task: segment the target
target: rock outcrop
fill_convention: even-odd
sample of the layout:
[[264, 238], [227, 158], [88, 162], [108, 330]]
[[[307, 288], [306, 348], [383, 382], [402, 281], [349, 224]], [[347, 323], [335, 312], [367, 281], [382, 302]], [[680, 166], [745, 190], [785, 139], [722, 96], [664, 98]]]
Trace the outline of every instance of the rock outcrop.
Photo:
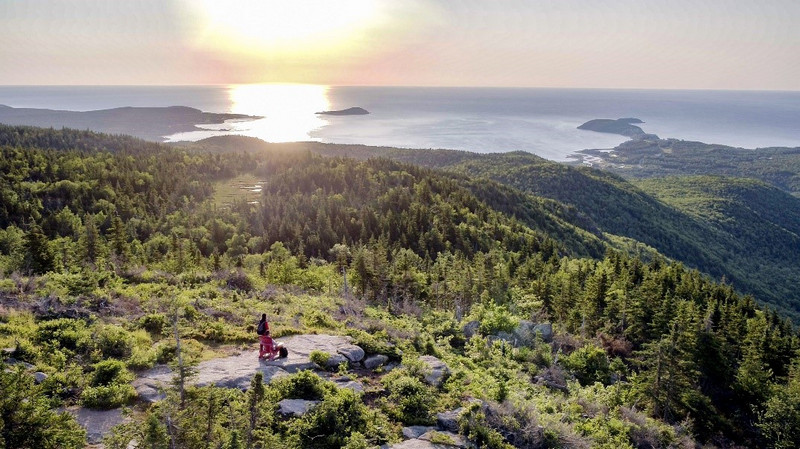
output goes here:
[[64, 410], [73, 415], [78, 423], [87, 431], [87, 443], [92, 444], [96, 444], [101, 443], [103, 439], [110, 431], [115, 426], [124, 423], [127, 419], [122, 413], [122, 409], [102, 410], [92, 410], [80, 407], [72, 407]]
[[[276, 340], [288, 348], [288, 357], [271, 361], [258, 360], [258, 350], [246, 351], [236, 355], [201, 362], [196, 368], [197, 375], [189, 381], [197, 385], [214, 385], [228, 388], [247, 389], [255, 373], [262, 372], [265, 384], [274, 378], [307, 369], [313, 369], [317, 366], [308, 358], [312, 351], [317, 350], [328, 353], [332, 358], [337, 357], [355, 362], [364, 358], [364, 349], [352, 344], [351, 337], [326, 335], [296, 335]], [[163, 399], [163, 390], [169, 386], [174, 376], [173, 372], [167, 366], [161, 365], [140, 374], [133, 384], [136, 389], [140, 399], [146, 402], [153, 402]], [[347, 388], [363, 391], [363, 386], [355, 386], [348, 383]]]

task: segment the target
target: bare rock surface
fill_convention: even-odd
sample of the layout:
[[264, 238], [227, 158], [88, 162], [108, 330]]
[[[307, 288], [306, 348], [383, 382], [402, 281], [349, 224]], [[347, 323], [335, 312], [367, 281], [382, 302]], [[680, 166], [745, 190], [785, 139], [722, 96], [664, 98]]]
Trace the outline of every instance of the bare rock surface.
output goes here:
[[315, 400], [293, 399], [283, 399], [278, 404], [278, 411], [281, 415], [288, 416], [299, 417], [304, 415], [320, 402]]
[[407, 439], [416, 439], [430, 431], [437, 429], [432, 426], [426, 426], [416, 425], [414, 426], [409, 426], [403, 427], [402, 432], [403, 437]]
[[117, 425], [125, 422], [127, 418], [123, 416], [121, 409], [103, 410], [92, 410], [80, 407], [72, 407], [65, 410], [76, 418], [76, 421], [87, 431], [87, 443], [92, 444], [96, 444], [101, 443], [105, 435], [109, 433], [112, 428]]
[[[313, 369], [317, 367], [309, 358], [309, 354], [315, 350], [323, 351], [333, 356], [339, 356], [340, 350], [344, 351], [344, 357], [356, 351], [352, 348], [358, 348], [363, 356], [363, 350], [352, 344], [350, 337], [325, 335], [296, 335], [276, 340], [288, 348], [288, 357], [271, 361], [258, 360], [258, 350], [246, 351], [236, 355], [201, 362], [196, 368], [197, 375], [189, 381], [197, 386], [212, 385], [229, 388], [247, 389], [255, 372], [262, 372], [265, 384], [277, 377], [307, 369]], [[169, 386], [174, 376], [169, 367], [161, 365], [140, 374], [133, 384], [140, 398], [147, 402], [154, 402], [163, 399], [163, 390]], [[346, 388], [363, 391], [363, 386], [347, 384]]]

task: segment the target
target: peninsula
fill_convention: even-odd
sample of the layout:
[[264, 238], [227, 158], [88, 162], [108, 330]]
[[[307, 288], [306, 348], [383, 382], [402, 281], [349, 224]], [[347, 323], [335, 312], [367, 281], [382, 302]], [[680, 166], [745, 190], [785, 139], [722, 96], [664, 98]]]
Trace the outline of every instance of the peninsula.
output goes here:
[[635, 140], [652, 139], [658, 139], [658, 135], [645, 133], [640, 127], [633, 124], [638, 124], [645, 123], [641, 120], [636, 118], [621, 118], [619, 119], [597, 119], [591, 120], [577, 127], [579, 129], [605, 133], [616, 134], [629, 137]]
[[75, 111], [11, 107], [0, 104], [0, 123], [11, 125], [21, 125], [57, 128], [89, 129], [95, 131], [112, 134], [126, 134], [153, 141], [164, 141], [163, 137], [171, 134], [200, 130], [197, 125], [210, 124], [220, 124], [231, 119], [255, 119], [260, 117], [237, 114], [204, 112], [198, 109], [182, 106], [158, 107], [123, 107], [110, 109], [87, 111]]

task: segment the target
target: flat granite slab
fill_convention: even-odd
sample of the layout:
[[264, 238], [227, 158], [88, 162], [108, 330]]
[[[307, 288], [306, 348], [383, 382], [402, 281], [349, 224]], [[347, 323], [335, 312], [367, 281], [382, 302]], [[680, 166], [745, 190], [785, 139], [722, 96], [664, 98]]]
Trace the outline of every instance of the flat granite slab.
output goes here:
[[[258, 360], [258, 349], [246, 351], [236, 355], [201, 362], [196, 368], [197, 375], [190, 380], [191, 384], [200, 386], [211, 385], [228, 388], [248, 389], [255, 372], [263, 373], [264, 383], [268, 383], [274, 378], [303, 370], [316, 368], [316, 364], [310, 361], [309, 356], [312, 351], [319, 350], [334, 355], [342, 353], [352, 353], [357, 346], [353, 345], [351, 337], [324, 335], [295, 335], [275, 340], [288, 348], [288, 357], [272, 361]], [[173, 377], [171, 369], [165, 365], [160, 365], [139, 374], [133, 384], [141, 400], [148, 402], [155, 402], [164, 398], [163, 390], [170, 387]]]

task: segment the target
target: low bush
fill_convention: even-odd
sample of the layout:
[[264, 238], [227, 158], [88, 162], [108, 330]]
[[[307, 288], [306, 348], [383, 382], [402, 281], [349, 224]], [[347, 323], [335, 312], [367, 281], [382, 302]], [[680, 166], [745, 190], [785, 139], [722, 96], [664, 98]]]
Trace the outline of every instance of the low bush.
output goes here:
[[391, 373], [384, 377], [383, 382], [389, 393], [385, 403], [384, 408], [389, 416], [400, 421], [406, 425], [430, 425], [434, 422], [432, 410], [436, 402], [436, 394], [418, 379], [405, 374], [395, 375]]
[[67, 318], [59, 318], [39, 323], [36, 335], [36, 341], [42, 344], [55, 344], [59, 347], [73, 351], [81, 351], [86, 350], [92, 339], [91, 333], [86, 322], [82, 320]]
[[371, 412], [363, 403], [358, 394], [349, 389], [335, 389], [327, 394], [322, 402], [303, 418], [295, 421], [292, 426], [292, 433], [296, 433], [300, 448], [337, 449], [347, 446], [352, 447], [364, 447], [365, 439], [353, 435], [357, 433], [370, 436], [369, 446], [377, 446], [387, 441], [388, 426], [384, 419], [378, 414]]
[[325, 368], [330, 358], [330, 354], [326, 352], [318, 350], [313, 350], [309, 355], [310, 361], [316, 364], [321, 367]]
[[84, 389], [81, 395], [81, 402], [85, 407], [99, 409], [107, 409], [119, 407], [128, 404], [136, 395], [135, 389], [128, 383], [134, 378], [123, 362], [116, 360], [104, 360], [93, 365], [94, 370], [89, 382], [89, 386]]
[[121, 359], [130, 357], [134, 344], [134, 340], [130, 333], [118, 326], [112, 325], [101, 326], [95, 333], [94, 340], [96, 347], [105, 357]]
[[313, 400], [320, 400], [328, 393], [336, 389], [335, 385], [331, 382], [324, 380], [310, 370], [305, 370], [292, 375], [278, 378], [272, 381], [271, 388], [277, 395], [279, 400], [287, 398]]
[[136, 396], [136, 392], [133, 386], [129, 384], [119, 384], [106, 386], [88, 387], [84, 389], [81, 395], [81, 403], [84, 407], [103, 410], [117, 408], [129, 404]]
[[600, 382], [606, 384], [609, 382], [610, 370], [608, 357], [603, 349], [593, 345], [589, 344], [578, 349], [561, 359], [562, 365], [569, 371], [571, 371], [582, 385], [588, 385], [595, 382]]

